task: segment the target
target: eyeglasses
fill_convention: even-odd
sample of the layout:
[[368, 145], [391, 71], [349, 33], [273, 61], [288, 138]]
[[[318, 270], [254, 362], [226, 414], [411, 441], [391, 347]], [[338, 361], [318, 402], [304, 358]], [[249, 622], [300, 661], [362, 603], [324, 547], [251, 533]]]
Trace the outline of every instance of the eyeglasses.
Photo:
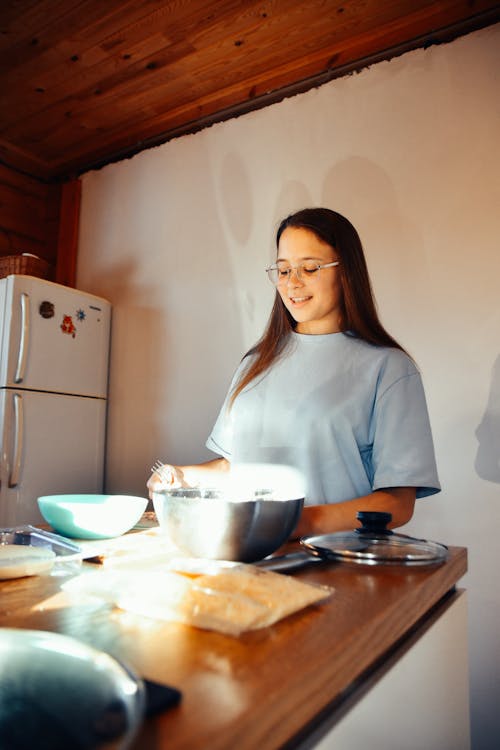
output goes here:
[[307, 261], [294, 266], [278, 263], [265, 269], [269, 279], [274, 286], [279, 286], [288, 284], [292, 271], [295, 271], [297, 277], [301, 282], [305, 279], [315, 281], [319, 279], [321, 269], [338, 266], [341, 261], [336, 261], [324, 264], [320, 264], [313, 261]]

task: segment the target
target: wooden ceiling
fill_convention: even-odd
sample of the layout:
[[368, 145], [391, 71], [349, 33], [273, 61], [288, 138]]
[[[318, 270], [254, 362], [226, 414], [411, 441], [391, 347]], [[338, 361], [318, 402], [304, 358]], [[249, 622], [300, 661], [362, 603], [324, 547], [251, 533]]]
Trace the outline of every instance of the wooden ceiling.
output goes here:
[[0, 162], [44, 181], [64, 180], [182, 134], [265, 105], [412, 48], [442, 42], [500, 20], [500, 3], [483, 0], [259, 0], [0, 0]]

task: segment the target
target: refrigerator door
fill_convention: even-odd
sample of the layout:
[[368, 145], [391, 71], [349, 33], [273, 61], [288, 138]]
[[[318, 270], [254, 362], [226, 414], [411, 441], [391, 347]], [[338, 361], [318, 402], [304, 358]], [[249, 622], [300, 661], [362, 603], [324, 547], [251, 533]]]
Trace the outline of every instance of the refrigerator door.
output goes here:
[[0, 528], [28, 523], [39, 524], [43, 520], [38, 510], [37, 499], [40, 495], [66, 493], [101, 493], [103, 489], [104, 446], [106, 403], [105, 399], [98, 399], [10, 389], [0, 389], [0, 423], [2, 427], [0, 438]]
[[0, 280], [0, 342], [0, 387], [8, 387], [100, 397], [106, 397], [107, 391], [110, 318], [110, 302], [65, 286], [27, 276], [13, 275]]

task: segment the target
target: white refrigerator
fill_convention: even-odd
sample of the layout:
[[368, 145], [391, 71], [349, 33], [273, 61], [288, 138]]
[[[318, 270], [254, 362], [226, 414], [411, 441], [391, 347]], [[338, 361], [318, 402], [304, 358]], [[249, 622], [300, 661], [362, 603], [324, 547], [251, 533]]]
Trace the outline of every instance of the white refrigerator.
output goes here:
[[111, 306], [106, 300], [71, 288], [29, 276], [11, 275], [0, 280], [0, 527], [39, 523], [43, 520], [38, 510], [37, 499], [40, 495], [65, 493], [99, 493], [103, 491]]

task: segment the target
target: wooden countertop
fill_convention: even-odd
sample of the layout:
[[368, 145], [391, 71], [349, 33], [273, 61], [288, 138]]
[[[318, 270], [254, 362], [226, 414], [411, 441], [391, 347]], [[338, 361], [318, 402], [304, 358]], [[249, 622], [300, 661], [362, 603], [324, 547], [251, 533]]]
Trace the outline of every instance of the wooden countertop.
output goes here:
[[465, 548], [451, 548], [448, 560], [441, 565], [422, 568], [397, 566], [373, 567], [343, 563], [316, 563], [292, 574], [301, 580], [334, 586], [335, 592], [325, 604], [302, 611], [268, 628], [235, 638], [178, 624], [154, 621], [113, 609], [107, 604], [76, 603], [62, 607], [60, 587], [65, 578], [53, 576], [4, 581], [0, 585], [0, 626], [50, 630], [70, 635], [103, 650], [130, 664], [143, 677], [178, 687], [184, 695], [180, 705], [146, 721], [133, 748], [181, 750], [235, 750], [274, 750], [293, 740], [325, 707], [340, 696], [407, 633], [451, 590], [467, 570], [467, 554]]

